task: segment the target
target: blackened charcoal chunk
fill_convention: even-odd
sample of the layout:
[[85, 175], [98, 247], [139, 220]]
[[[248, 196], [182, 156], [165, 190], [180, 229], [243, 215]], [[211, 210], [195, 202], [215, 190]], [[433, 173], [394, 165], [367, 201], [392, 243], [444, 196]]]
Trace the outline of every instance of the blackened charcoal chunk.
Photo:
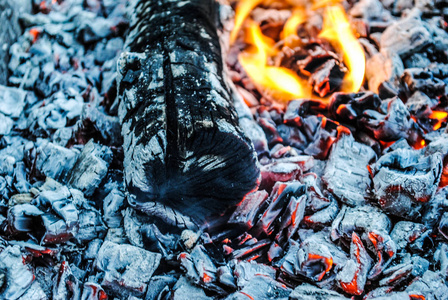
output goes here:
[[0, 112], [7, 116], [14, 118], [18, 118], [22, 113], [25, 106], [25, 100], [27, 95], [26, 91], [17, 88], [0, 85]]
[[250, 284], [254, 279], [257, 275], [261, 275], [268, 278], [275, 279], [276, 272], [275, 269], [267, 265], [257, 263], [253, 261], [249, 262], [243, 261], [238, 261], [235, 267], [234, 274], [236, 278], [238, 288], [242, 288]]
[[36, 169], [44, 175], [53, 179], [57, 181], [64, 181], [69, 173], [73, 168], [79, 155], [79, 151], [75, 149], [68, 149], [57, 145], [52, 143], [46, 143], [37, 148], [37, 156], [35, 164]]
[[381, 104], [381, 101], [377, 94], [370, 92], [356, 93], [352, 93], [348, 94], [339, 92], [341, 93], [335, 93], [331, 96], [330, 101], [329, 110], [332, 115], [337, 121], [348, 122], [353, 122], [360, 118], [365, 110], [368, 109], [376, 110]]
[[248, 230], [254, 226], [259, 216], [258, 216], [260, 209], [265, 203], [269, 195], [266, 191], [262, 190], [261, 191], [257, 191], [250, 194], [246, 195], [242, 202], [238, 205], [236, 209], [230, 218], [228, 223], [233, 224], [237, 224]]
[[82, 121], [78, 130], [78, 134], [83, 134], [82, 139], [87, 138], [93, 134], [98, 134], [99, 139], [109, 145], [113, 145], [118, 146], [122, 144], [121, 127], [118, 117], [107, 115], [103, 110], [96, 105], [92, 104], [86, 104], [83, 108], [81, 117]]
[[327, 184], [328, 190], [334, 194], [339, 200], [351, 206], [362, 205], [367, 203], [367, 199], [370, 199], [371, 180], [367, 165], [373, 161], [376, 157], [375, 152], [369, 147], [359, 143], [354, 140], [353, 136], [343, 135], [333, 146], [324, 172], [323, 181]]
[[201, 300], [210, 300], [213, 298], [206, 296], [205, 291], [200, 288], [192, 285], [186, 277], [181, 277], [174, 286], [172, 294], [170, 299], [175, 300], [190, 300], [194, 299]]
[[104, 271], [105, 274], [101, 284], [104, 288], [109, 290], [118, 296], [134, 295], [140, 297], [144, 295], [149, 281], [159, 265], [161, 258], [160, 254], [150, 252], [140, 248], [126, 244], [120, 245], [106, 241], [101, 247], [96, 258], [95, 265], [98, 269]]
[[28, 204], [23, 204], [21, 205], [16, 205], [9, 209], [7, 217], [7, 232], [13, 235], [23, 233], [32, 232], [35, 228], [35, 224], [39, 223], [39, 219], [43, 212], [35, 206]]
[[330, 59], [325, 62], [316, 69], [311, 75], [309, 79], [309, 83], [313, 86], [314, 92], [318, 94], [320, 97], [324, 97], [333, 92], [341, 86], [343, 78], [347, 69], [341, 65], [336, 59]]
[[430, 201], [437, 189], [442, 173], [442, 159], [439, 153], [427, 156], [423, 156], [421, 152], [414, 150], [399, 149], [382, 156], [373, 166], [373, 181], [377, 199], [383, 210], [391, 214], [412, 220], [422, 215], [420, 213], [424, 204]]
[[372, 110], [366, 110], [360, 121], [367, 129], [371, 131], [377, 140], [386, 141], [395, 141], [404, 138], [411, 144], [415, 144], [418, 139], [421, 132], [418, 126], [412, 118], [407, 108], [399, 98], [392, 98], [383, 104], [387, 104], [387, 110], [382, 113]]
[[289, 296], [289, 300], [346, 300], [350, 299], [336, 292], [331, 290], [323, 289], [317, 287], [310, 284], [305, 283], [295, 288]]
[[406, 105], [411, 113], [418, 116], [423, 114], [426, 111], [434, 107], [439, 103], [436, 99], [428, 97], [425, 93], [418, 91], [417, 91], [407, 100]]
[[433, 76], [432, 71], [418, 68], [412, 68], [410, 69], [406, 69], [401, 77], [401, 81], [407, 85], [411, 92], [420, 91], [424, 93], [430, 97], [436, 97], [441, 96], [445, 94], [445, 88], [446, 84], [441, 80]]
[[106, 175], [110, 164], [112, 160], [112, 151], [106, 146], [102, 146], [95, 143], [91, 140], [84, 147], [81, 154], [78, 159], [75, 166], [70, 175], [68, 181], [71, 186], [82, 191], [87, 196], [91, 196]]
[[292, 290], [288, 288], [283, 284], [269, 277], [258, 274], [252, 278], [250, 282], [241, 290], [227, 297], [226, 300], [235, 300], [258, 299], [278, 299], [287, 300]]
[[153, 276], [150, 281], [148, 285], [147, 292], [145, 298], [145, 300], [150, 300], [165, 299], [162, 297], [166, 294], [164, 293], [169, 293], [170, 290], [176, 282], [177, 280], [176, 278], [168, 275], [163, 275], [161, 276]]
[[0, 253], [0, 273], [5, 276], [1, 291], [0, 292], [0, 298], [5, 299], [17, 299], [24, 294], [34, 281], [35, 277], [31, 268], [25, 261], [25, 259], [20, 250], [20, 246], [9, 246]]

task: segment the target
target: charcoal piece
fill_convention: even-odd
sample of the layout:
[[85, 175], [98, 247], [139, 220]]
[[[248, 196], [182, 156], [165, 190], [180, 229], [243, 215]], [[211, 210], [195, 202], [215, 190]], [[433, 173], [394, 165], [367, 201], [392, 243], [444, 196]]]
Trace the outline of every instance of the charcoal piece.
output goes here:
[[276, 273], [275, 269], [269, 266], [263, 264], [259, 264], [253, 261], [249, 262], [243, 261], [238, 261], [235, 266], [234, 273], [237, 281], [237, 285], [239, 288], [243, 288], [252, 282], [257, 275], [260, 275], [274, 279]]
[[333, 265], [333, 259], [331, 254], [327, 246], [311, 239], [306, 239], [300, 246], [298, 254], [298, 262], [300, 266], [299, 274], [302, 274], [307, 277], [314, 281], [321, 281], [328, 272], [332, 269]]
[[257, 274], [259, 275], [254, 276], [250, 282], [242, 289], [234, 294], [227, 297], [226, 300], [235, 300], [258, 299], [273, 299], [284, 300], [288, 299], [291, 289], [288, 288], [283, 284], [269, 277], [264, 276], [261, 274]]
[[392, 227], [392, 223], [388, 216], [382, 212], [382, 210], [373, 206], [360, 206], [352, 208], [351, 207], [343, 206], [332, 225], [331, 238], [335, 240], [341, 237], [345, 239], [352, 239], [353, 232], [358, 232], [362, 231], [366, 233], [373, 232], [380, 232], [387, 236]]
[[438, 262], [439, 266], [439, 269], [442, 275], [444, 275], [446, 277], [448, 274], [448, 245], [445, 243], [441, 243], [443, 244], [440, 244], [434, 256], [435, 261]]
[[342, 270], [338, 273], [336, 278], [338, 281], [341, 288], [347, 293], [353, 295], [361, 295], [364, 291], [364, 287], [367, 279], [367, 275], [371, 267], [372, 261], [367, 252], [359, 236], [354, 232], [352, 234], [352, 242], [350, 248], [350, 259], [344, 266]]
[[85, 282], [83, 286], [81, 300], [107, 300], [108, 298], [107, 294], [99, 284], [91, 282]]
[[277, 161], [272, 163], [265, 165], [260, 168], [261, 174], [261, 179], [260, 188], [265, 190], [271, 191], [274, 185], [278, 182], [287, 182], [291, 181], [298, 180], [301, 174], [302, 174], [302, 170], [299, 165], [295, 164], [296, 163], [284, 162]]
[[380, 107], [381, 101], [379, 97], [375, 94], [371, 92], [353, 93], [348, 94], [339, 92], [340, 93], [335, 93], [331, 96], [329, 105], [328, 109], [335, 120], [347, 123], [353, 123], [362, 116], [363, 112], [367, 109], [375, 110]]
[[212, 1], [191, 0], [187, 2], [165, 1], [158, 3], [139, 1], [135, 8], [135, 18], [126, 42], [127, 50], [133, 52], [123, 54], [119, 61], [118, 89], [121, 100], [119, 112], [124, 140], [124, 155], [125, 182], [130, 193], [129, 201], [131, 205], [144, 211], [156, 200], [199, 221], [211, 214], [220, 212], [242, 200], [245, 195], [256, 187], [259, 171], [256, 165], [256, 156], [251, 143], [239, 127], [231, 96], [223, 78], [223, 61], [215, 24], [216, 7]]
[[40, 218], [44, 213], [39, 209], [35, 206], [30, 204], [24, 204], [20, 205], [16, 205], [8, 210], [7, 221], [7, 231], [12, 235], [29, 232], [32, 232], [34, 228], [34, 224], [38, 224]]
[[439, 273], [428, 270], [428, 271], [424, 273], [422, 277], [411, 283], [405, 290], [408, 294], [413, 295], [422, 295], [426, 299], [445, 299], [448, 292], [448, 288], [445, 283], [445, 278]]
[[271, 241], [267, 239], [265, 239], [257, 242], [234, 251], [231, 253], [231, 257], [237, 259], [241, 259], [268, 247], [271, 243]]
[[101, 285], [115, 294], [122, 296], [128, 295], [143, 296], [149, 281], [160, 262], [161, 256], [160, 254], [150, 252], [137, 247], [125, 244], [120, 245], [106, 241], [101, 247], [95, 261], [95, 266], [100, 270], [105, 272]]
[[41, 243], [46, 244], [58, 244], [66, 242], [72, 238], [76, 233], [78, 229], [73, 227], [69, 228], [65, 221], [52, 214], [47, 213], [41, 216], [43, 226], [45, 231], [42, 237]]
[[354, 206], [366, 204], [370, 196], [371, 180], [367, 165], [373, 161], [376, 157], [375, 152], [369, 147], [356, 142], [352, 136], [343, 135], [333, 146], [324, 172], [323, 180], [327, 185], [328, 190], [334, 194], [340, 201], [349, 205]]
[[137, 217], [136, 211], [131, 208], [125, 208], [127, 209], [121, 212], [124, 218], [123, 219], [123, 225], [126, 235], [126, 236], [131, 244], [142, 248], [144, 247], [143, 240], [141, 232], [141, 227], [143, 226], [143, 222]]
[[187, 278], [182, 276], [176, 283], [173, 288], [172, 294], [170, 299], [177, 300], [189, 300], [193, 299], [204, 300], [209, 300], [213, 298], [206, 296], [204, 290], [191, 284]]
[[368, 233], [368, 238], [373, 245], [376, 255], [376, 263], [372, 267], [368, 275], [368, 279], [371, 280], [376, 279], [391, 262], [396, 257], [397, 247], [394, 240], [390, 236], [380, 232], [373, 231]]
[[258, 124], [262, 129], [263, 130], [267, 140], [269, 148], [270, 147], [271, 147], [278, 143], [282, 143], [283, 139], [279, 132], [275, 123], [269, 116], [269, 118], [262, 116], [257, 119]]
[[278, 126], [277, 127], [277, 131], [284, 144], [289, 146], [294, 147], [300, 150], [304, 150], [306, 147], [308, 143], [307, 139], [305, 135], [299, 128], [293, 126], [285, 125], [287, 124], [282, 124]]
[[79, 242], [84, 243], [92, 240], [98, 238], [104, 238], [107, 229], [102, 220], [100, 212], [92, 208], [90, 209], [86, 209], [81, 211], [79, 215], [79, 228], [77, 233], [76, 238]]
[[[190, 254], [186, 253], [182, 253], [179, 255], [181, 264], [187, 270], [187, 277], [196, 284], [201, 285], [207, 287], [211, 284], [216, 282], [217, 280], [216, 276], [217, 268], [207, 252], [206, 251], [203, 245], [196, 245], [193, 249]], [[186, 263], [190, 265], [183, 265], [182, 263]], [[192, 270], [191, 263], [195, 269]]]
[[320, 97], [324, 97], [328, 95], [338, 89], [341, 85], [347, 69], [343, 67], [338, 61], [334, 59], [330, 59], [325, 62], [316, 69], [311, 75], [309, 79], [309, 82], [313, 88], [314, 92], [318, 94]]
[[[287, 239], [296, 231], [301, 220], [302, 220], [306, 203], [306, 186], [298, 182], [285, 183], [278, 184], [274, 187], [274, 191], [268, 207], [261, 217], [257, 224], [257, 230], [263, 232], [268, 235], [275, 233], [277, 233], [276, 238], [280, 238], [283, 233], [282, 231], [289, 227], [289, 228], [286, 234]], [[293, 221], [293, 217], [299, 217], [299, 219]], [[293, 225], [290, 228], [289, 225]]]
[[20, 251], [20, 246], [7, 246], [0, 254], [0, 272], [4, 277], [2, 287], [3, 287], [0, 293], [0, 297], [4, 299], [18, 299], [23, 295], [32, 284], [35, 278], [31, 267], [26, 262]]
[[162, 275], [160, 276], [153, 276], [149, 282], [148, 285], [147, 292], [145, 296], [145, 300], [154, 300], [163, 299], [163, 292], [165, 292], [167, 288], [171, 289], [177, 281], [178, 280], [174, 277], [167, 275]]
[[411, 92], [421, 91], [430, 97], [436, 97], [441, 96], [445, 94], [445, 90], [446, 84], [441, 80], [433, 76], [433, 74], [428, 70], [416, 68], [412, 68], [410, 69], [406, 69], [401, 77], [401, 81], [406, 84]]
[[236, 224], [240, 225], [247, 230], [253, 227], [257, 221], [260, 210], [264, 205], [269, 195], [266, 191], [262, 190], [261, 191], [257, 191], [250, 194], [246, 195], [242, 202], [238, 205], [236, 209], [230, 218], [228, 222], [230, 224]]
[[108, 115], [101, 109], [97, 105], [89, 104], [85, 104], [82, 111], [80, 128], [78, 128], [77, 135], [83, 135], [86, 137], [81, 137], [78, 139], [82, 139], [90, 137], [94, 134], [98, 134], [100, 140], [109, 145], [119, 146], [122, 145], [121, 126], [118, 117]]
[[11, 134], [10, 133], [13, 127], [14, 123], [12, 119], [0, 113], [0, 136]]
[[24, 162], [17, 162], [15, 167], [14, 170], [14, 181], [13, 185], [16, 190], [20, 193], [27, 193], [29, 192], [30, 184], [28, 180], [27, 181], [28, 175], [28, 173], [25, 166]]
[[123, 218], [121, 212], [124, 207], [124, 201], [125, 195], [119, 190], [114, 188], [103, 200], [103, 219], [106, 224], [109, 228], [116, 228], [120, 226]]
[[360, 121], [362, 125], [372, 132], [375, 139], [380, 140], [385, 142], [394, 141], [404, 138], [412, 145], [416, 143], [421, 135], [421, 130], [411, 117], [407, 108], [399, 98], [395, 97], [387, 101], [387, 113], [383, 114], [372, 110], [366, 110]]
[[22, 113], [26, 103], [26, 98], [27, 94], [26, 91], [17, 88], [0, 85], [0, 113], [13, 118], [18, 118]]
[[329, 196], [330, 204], [326, 207], [310, 215], [306, 215], [303, 220], [303, 223], [309, 227], [315, 229], [322, 229], [323, 227], [330, 226], [337, 216], [339, 212], [339, 207], [337, 201], [333, 197]]
[[438, 230], [440, 234], [442, 234], [445, 239], [448, 240], [448, 212], [445, 212], [441, 217], [438, 227]]
[[398, 150], [388, 153], [381, 157], [372, 167], [374, 188], [377, 199], [383, 210], [388, 213], [402, 217], [411, 220], [421, 216], [421, 212], [423, 205], [431, 199], [436, 191], [439, 183], [442, 171], [442, 159], [439, 153], [427, 156], [423, 156], [420, 152], [414, 150], [398, 149]]
[[68, 149], [57, 145], [52, 143], [46, 143], [38, 147], [36, 156], [37, 156], [35, 164], [36, 169], [44, 175], [53, 179], [57, 181], [64, 181], [68, 174], [73, 168], [79, 155], [79, 151], [75, 149]]
[[35, 280], [31, 285], [21, 297], [20, 299], [29, 299], [44, 300], [48, 299], [47, 295], [38, 281]]
[[87, 196], [91, 196], [106, 175], [110, 164], [112, 160], [112, 153], [109, 147], [100, 145], [95, 143], [92, 140], [85, 145], [69, 177], [68, 182], [71, 186], [83, 192]]
[[16, 162], [16, 159], [12, 156], [5, 153], [4, 153], [0, 159], [0, 175], [4, 176], [7, 175], [11, 176], [14, 172], [14, 166]]
[[67, 261], [62, 261], [58, 271], [57, 275], [54, 279], [52, 299], [59, 300], [67, 300], [65, 299], [75, 300], [79, 299], [81, 295], [81, 291], [80, 289], [79, 282], [73, 274]]
[[305, 283], [305, 284], [300, 285], [293, 290], [289, 296], [289, 300], [345, 300], [349, 299], [338, 293], [334, 291], [325, 289], [321, 289], [317, 287], [310, 284]]
[[390, 235], [392, 239], [395, 243], [397, 248], [399, 251], [407, 247], [411, 243], [413, 242], [419, 237], [427, 230], [423, 224], [415, 223], [407, 221], [401, 221], [396, 223]]
[[406, 57], [408, 55], [419, 51], [423, 48], [431, 43], [432, 36], [429, 30], [422, 20], [417, 16], [411, 14], [408, 18], [404, 18], [388, 27], [383, 33], [381, 39], [381, 50], [386, 49], [392, 53], [396, 53], [402, 57]]
[[69, 190], [67, 187], [62, 186], [54, 191], [50, 190], [45, 190], [40, 193], [38, 199], [39, 203], [50, 206], [51, 205], [52, 209], [61, 217], [63, 218], [69, 228], [75, 227], [78, 223], [78, 217], [79, 213], [77, 209], [72, 201], [74, 197], [72, 193], [73, 190]]

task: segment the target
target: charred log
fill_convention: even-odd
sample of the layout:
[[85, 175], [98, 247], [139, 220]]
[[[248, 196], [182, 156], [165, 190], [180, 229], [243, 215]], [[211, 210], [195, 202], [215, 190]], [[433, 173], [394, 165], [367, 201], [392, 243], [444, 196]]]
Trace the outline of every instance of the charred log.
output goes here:
[[255, 187], [259, 174], [252, 144], [240, 128], [229, 90], [224, 80], [223, 63], [216, 24], [217, 7], [214, 1], [162, 1], [138, 1], [135, 7], [135, 16], [127, 42], [127, 52], [122, 55], [119, 64], [119, 95], [121, 101], [119, 114], [122, 122], [122, 133], [124, 137], [124, 154], [125, 181], [130, 194], [129, 201], [134, 207], [146, 211], [157, 201], [199, 221], [210, 214], [224, 211], [228, 207], [237, 203]]

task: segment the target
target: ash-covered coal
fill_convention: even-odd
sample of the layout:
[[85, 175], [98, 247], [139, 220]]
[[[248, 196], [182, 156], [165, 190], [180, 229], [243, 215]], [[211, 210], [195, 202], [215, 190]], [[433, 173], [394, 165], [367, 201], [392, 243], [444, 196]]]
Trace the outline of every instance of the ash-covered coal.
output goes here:
[[[128, 25], [134, 16], [127, 1], [93, 0], [52, 0], [7, 1], [8, 9], [0, 11], [0, 21], [11, 29], [6, 39], [0, 34], [0, 43], [8, 44], [8, 78], [0, 62], [0, 299], [133, 299], [445, 299], [448, 292], [446, 281], [448, 274], [448, 104], [446, 92], [448, 73], [446, 5], [439, 1], [420, 2], [364, 0], [346, 3], [352, 26], [357, 32], [368, 56], [365, 89], [358, 93], [331, 93], [338, 88], [347, 69], [341, 57], [316, 39], [306, 48], [283, 53], [276, 63], [292, 68], [308, 78], [316, 95], [331, 95], [328, 101], [313, 99], [298, 99], [283, 105], [253, 85], [237, 61], [238, 49], [231, 48], [227, 54], [229, 70], [224, 70], [240, 127], [251, 140], [258, 157], [261, 173], [259, 189], [246, 195], [239, 203], [202, 224], [158, 202], [142, 212], [130, 207], [123, 177], [122, 125], [118, 117], [117, 62], [128, 35]], [[265, 32], [274, 36], [291, 12], [279, 2], [277, 7], [258, 7], [253, 12]], [[224, 39], [228, 33], [231, 8], [221, 2], [219, 35]], [[300, 28], [302, 37], [316, 37], [316, 24], [320, 24], [316, 17]], [[23, 2], [23, 12], [10, 11]]]

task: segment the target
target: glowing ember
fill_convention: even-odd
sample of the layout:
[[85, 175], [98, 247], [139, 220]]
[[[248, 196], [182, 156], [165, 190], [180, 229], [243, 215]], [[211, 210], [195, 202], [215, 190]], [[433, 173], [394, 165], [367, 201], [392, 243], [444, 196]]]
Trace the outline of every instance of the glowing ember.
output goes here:
[[443, 122], [447, 121], [448, 114], [447, 112], [439, 111], [433, 111], [429, 116], [429, 118], [435, 120], [436, 122], [434, 126], [433, 127], [434, 130], [439, 130], [442, 125]]

